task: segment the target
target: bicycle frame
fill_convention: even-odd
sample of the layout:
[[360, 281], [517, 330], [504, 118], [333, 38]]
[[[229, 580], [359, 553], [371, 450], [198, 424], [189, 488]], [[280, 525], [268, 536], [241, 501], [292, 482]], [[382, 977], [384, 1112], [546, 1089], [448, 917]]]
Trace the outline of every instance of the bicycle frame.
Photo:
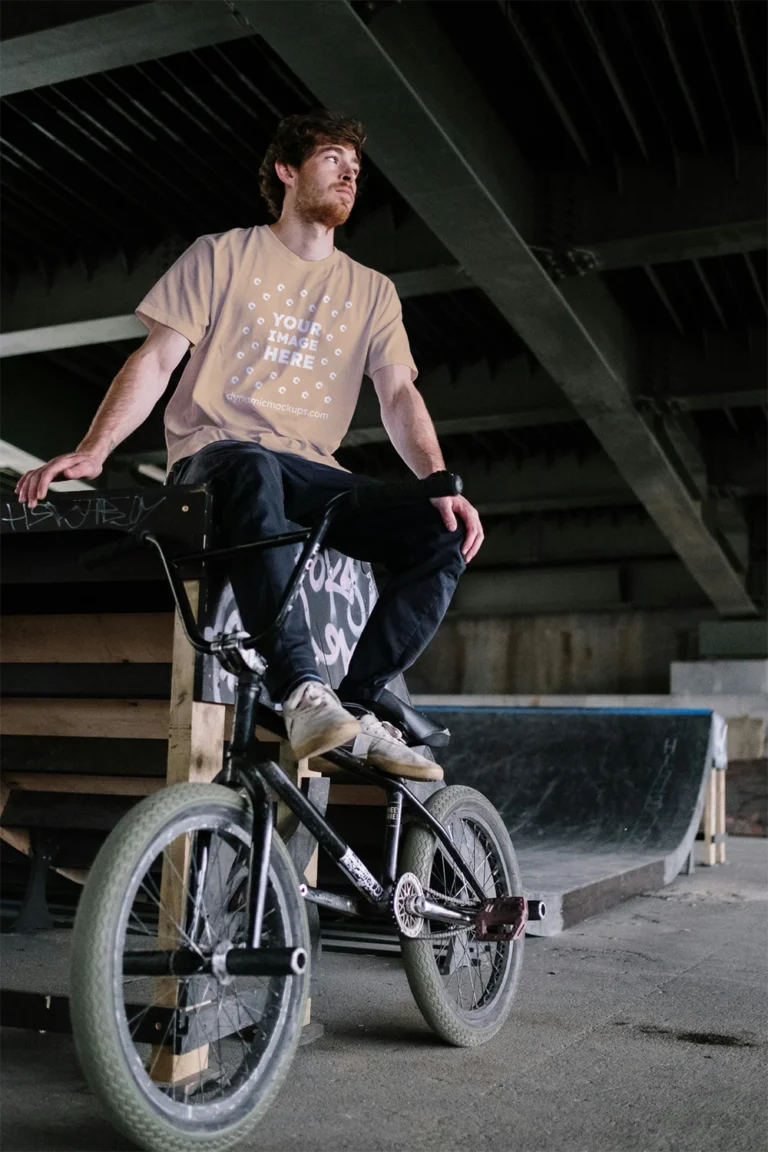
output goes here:
[[[388, 795], [383, 865], [380, 882], [281, 768], [267, 757], [255, 733], [257, 717], [284, 738], [284, 728], [275, 713], [259, 704], [267, 662], [256, 652], [255, 668], [246, 663], [241, 651], [254, 650], [264, 633], [256, 637], [239, 634], [221, 635], [208, 642], [200, 634], [179, 570], [184, 564], [238, 555], [248, 550], [305, 543], [274, 623], [266, 631], [279, 627], [295, 604], [304, 579], [322, 545], [330, 525], [346, 503], [346, 493], [331, 501], [317, 527], [280, 535], [254, 543], [167, 558], [159, 540], [149, 532], [143, 537], [159, 554], [188, 640], [198, 651], [215, 656], [237, 680], [233, 734], [220, 783], [245, 790], [252, 805], [253, 823], [248, 895], [248, 938], [251, 949], [260, 946], [273, 828], [272, 804], [267, 786], [275, 792], [314, 837], [364, 899], [365, 903], [301, 886], [305, 899], [349, 915], [360, 915], [366, 906], [387, 915], [395, 882], [404, 806], [430, 828], [480, 903], [487, 897], [447, 832], [400, 779], [387, 776], [341, 749], [324, 754], [326, 758], [380, 786]], [[473, 922], [473, 915], [428, 902], [428, 916], [448, 922]]]
[[[256, 707], [261, 677], [257, 672], [238, 678], [233, 738], [220, 782], [226, 786], [245, 789], [250, 797], [253, 813], [252, 852], [250, 865], [248, 938], [250, 947], [257, 948], [260, 940], [273, 822], [272, 806], [267, 786], [280, 797], [309, 831], [363, 898], [363, 904], [350, 898], [301, 886], [305, 899], [348, 915], [361, 916], [365, 907], [385, 916], [389, 914], [391, 897], [397, 877], [397, 864], [404, 806], [430, 827], [470, 889], [482, 903], [487, 897], [445, 829], [413, 794], [401, 779], [386, 777], [343, 750], [323, 755], [381, 787], [388, 795], [385, 839], [381, 880], [377, 879], [313, 804], [276, 763], [261, 755], [262, 746], [255, 734]], [[429, 904], [429, 917], [449, 922], [473, 922], [472, 914]]]

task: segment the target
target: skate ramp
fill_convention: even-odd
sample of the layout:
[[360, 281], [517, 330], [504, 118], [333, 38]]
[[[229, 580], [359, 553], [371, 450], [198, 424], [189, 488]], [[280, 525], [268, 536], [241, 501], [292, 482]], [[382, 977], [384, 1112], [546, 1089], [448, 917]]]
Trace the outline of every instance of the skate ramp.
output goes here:
[[527, 896], [546, 901], [546, 919], [528, 926], [532, 934], [553, 935], [633, 895], [669, 884], [686, 864], [692, 852], [703, 809], [709, 772], [715, 767], [725, 768], [726, 726], [719, 714], [703, 710], [546, 708], [462, 706], [430, 706], [424, 701], [419, 706], [451, 729], [451, 745], [440, 754], [447, 784], [467, 784], [484, 793], [498, 809], [513, 839]]

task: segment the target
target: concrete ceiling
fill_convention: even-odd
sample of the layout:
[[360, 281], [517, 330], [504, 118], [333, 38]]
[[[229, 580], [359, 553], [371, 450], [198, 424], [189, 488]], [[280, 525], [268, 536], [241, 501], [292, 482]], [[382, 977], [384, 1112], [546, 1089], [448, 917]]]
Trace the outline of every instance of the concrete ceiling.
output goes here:
[[[766, 185], [764, 7], [727, 0], [672, 6], [649, 0], [633, 3], [349, 3], [345, 0], [54, 4], [4, 2], [0, 50], [4, 167], [2, 356], [4, 438], [37, 455], [66, 450], [80, 436], [83, 417], [142, 334], [132, 308], [194, 235], [267, 220], [255, 192], [254, 172], [278, 117], [319, 103], [354, 111], [369, 127], [369, 186], [340, 242], [350, 254], [392, 276], [402, 298], [423, 392], [450, 459], [489, 521], [489, 542], [477, 563], [506, 573], [535, 564], [514, 526], [532, 519], [558, 541], [545, 560], [562, 568], [584, 516], [599, 516], [574, 561], [647, 565], [637, 587], [656, 589], [658, 603], [711, 602], [724, 615], [749, 615], [764, 604], [764, 534], [753, 528], [765, 503]], [[392, 476], [399, 466], [385, 439], [371, 390], [366, 390], [340, 458], [349, 466]], [[163, 462], [159, 413], [123, 447], [110, 475], [123, 483], [139, 461]], [[31, 382], [48, 400], [46, 429], [23, 398]], [[627, 546], [637, 522], [637, 555]]]

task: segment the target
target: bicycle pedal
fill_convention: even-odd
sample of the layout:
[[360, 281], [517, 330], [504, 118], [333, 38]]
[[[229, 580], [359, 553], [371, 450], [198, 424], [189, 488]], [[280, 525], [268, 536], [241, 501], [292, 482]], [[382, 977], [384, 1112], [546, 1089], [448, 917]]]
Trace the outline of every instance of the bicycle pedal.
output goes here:
[[527, 900], [523, 897], [498, 897], [483, 904], [476, 917], [476, 939], [480, 941], [510, 942], [518, 940], [524, 933], [528, 917]]

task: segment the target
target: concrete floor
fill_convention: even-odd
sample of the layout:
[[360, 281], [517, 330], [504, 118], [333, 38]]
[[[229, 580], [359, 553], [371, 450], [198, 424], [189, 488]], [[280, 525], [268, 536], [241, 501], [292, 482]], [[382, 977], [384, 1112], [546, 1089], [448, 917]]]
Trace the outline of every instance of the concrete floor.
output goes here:
[[[247, 1148], [284, 1152], [369, 1152], [464, 1149], [500, 1152], [640, 1152], [762, 1149], [768, 1146], [768, 1113], [765, 1078], [768, 1007], [766, 948], [768, 940], [768, 841], [732, 839], [728, 844], [729, 865], [680, 878], [664, 891], [639, 897], [558, 937], [528, 939], [518, 1002], [501, 1036], [480, 1050], [453, 1050], [432, 1039], [411, 999], [397, 960], [325, 954], [313, 1014], [326, 1025], [323, 1038], [300, 1050], [287, 1085]], [[2, 1145], [6, 1152], [118, 1152], [132, 1147], [101, 1119], [77, 1068], [70, 1038], [2, 1029]]]

